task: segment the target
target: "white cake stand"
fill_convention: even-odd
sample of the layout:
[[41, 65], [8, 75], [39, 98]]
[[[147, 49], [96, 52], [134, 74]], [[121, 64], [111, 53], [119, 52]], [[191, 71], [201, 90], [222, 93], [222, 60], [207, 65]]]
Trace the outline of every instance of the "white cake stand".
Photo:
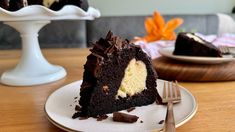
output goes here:
[[20, 34], [22, 39], [22, 53], [21, 58], [18, 64], [14, 68], [9, 70], [5, 72], [1, 75], [1, 83], [8, 85], [15, 86], [29, 86], [43, 84], [48, 83], [59, 80], [66, 76], [66, 72], [64, 68], [60, 66], [50, 64], [43, 56], [39, 45], [38, 38], [38, 33], [42, 27], [50, 23], [51, 20], [66, 20], [70, 19], [77, 20], [92, 20], [96, 18], [100, 17], [100, 12], [90, 6], [87, 12], [83, 11], [82, 9], [75, 6], [68, 5], [59, 11], [53, 11], [49, 9], [39, 5], [34, 5], [32, 6], [25, 7], [18, 11], [14, 12], [10, 12], [0, 8], [0, 21], [1, 21], [17, 30]]

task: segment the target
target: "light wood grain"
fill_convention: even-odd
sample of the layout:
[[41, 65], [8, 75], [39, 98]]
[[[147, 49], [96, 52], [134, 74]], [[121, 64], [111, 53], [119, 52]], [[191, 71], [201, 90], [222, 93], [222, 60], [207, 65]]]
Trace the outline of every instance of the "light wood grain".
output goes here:
[[181, 62], [163, 57], [161, 57], [154, 60], [153, 59], [153, 64], [157, 71], [160, 78], [167, 80], [189, 81], [207, 82], [210, 81], [234, 81], [235, 79], [235, 61], [229, 62], [230, 63], [212, 64], [196, 64]]
[[[51, 124], [46, 118], [43, 110], [44, 104], [48, 96], [55, 90], [74, 81], [82, 79], [83, 69], [83, 65], [86, 61], [86, 57], [89, 53], [87, 49], [47, 49], [42, 51], [45, 56], [51, 63], [60, 65], [66, 68], [68, 74], [66, 78], [50, 84], [31, 87], [11, 87], [3, 85], [0, 85], [0, 132], [58, 132], [62, 131]], [[197, 100], [199, 105], [198, 111], [193, 119], [177, 129], [177, 132], [233, 132], [235, 129], [235, 82], [193, 83], [183, 83], [179, 83], [193, 93]], [[0, 51], [0, 73], [14, 66], [19, 60], [20, 54], [20, 50], [13, 50], [11, 51]]]

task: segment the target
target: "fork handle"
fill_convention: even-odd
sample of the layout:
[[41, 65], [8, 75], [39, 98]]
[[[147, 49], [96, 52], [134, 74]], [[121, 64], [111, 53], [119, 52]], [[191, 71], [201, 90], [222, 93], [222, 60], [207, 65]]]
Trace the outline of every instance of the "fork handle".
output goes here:
[[163, 128], [164, 132], [175, 132], [176, 131], [175, 128], [175, 123], [173, 109], [173, 102], [171, 101], [170, 100], [167, 104], [167, 112], [165, 120], [164, 129]]

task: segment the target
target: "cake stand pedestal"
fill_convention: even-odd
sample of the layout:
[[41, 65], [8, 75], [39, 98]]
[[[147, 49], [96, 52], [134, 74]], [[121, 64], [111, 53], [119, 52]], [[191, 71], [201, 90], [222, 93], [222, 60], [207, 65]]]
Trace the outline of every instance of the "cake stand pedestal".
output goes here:
[[60, 79], [66, 76], [66, 72], [64, 68], [63, 67], [50, 64], [44, 57], [41, 52], [38, 40], [38, 33], [43, 26], [44, 26], [51, 22], [46, 20], [47, 21], [18, 21], [12, 22], [14, 21], [4, 22], [4, 23], [14, 28], [20, 33], [22, 40], [22, 53], [20, 61], [16, 66], [16, 67], [3, 73], [1, 77], [1, 81], [3, 84], [15, 86], [28, 86], [42, 84], [52, 82]]
[[50, 10], [50, 9], [40, 5], [31, 5], [14, 12], [11, 12], [4, 9], [0, 8], [0, 21], [2, 21], [6, 24], [16, 29], [20, 33], [22, 40], [22, 53], [20, 61], [16, 66], [16, 67], [3, 73], [0, 80], [4, 84], [14, 86], [29, 86], [43, 84], [52, 82], [61, 79], [66, 76], [66, 72], [64, 68], [60, 66], [50, 64], [43, 56], [41, 52], [38, 40], [38, 33], [41, 28], [46, 25], [50, 23], [51, 20], [93, 20], [96, 18], [100, 17], [100, 11], [90, 6], [86, 12], [77, 6], [69, 5], [64, 6], [61, 10], [57, 11]]

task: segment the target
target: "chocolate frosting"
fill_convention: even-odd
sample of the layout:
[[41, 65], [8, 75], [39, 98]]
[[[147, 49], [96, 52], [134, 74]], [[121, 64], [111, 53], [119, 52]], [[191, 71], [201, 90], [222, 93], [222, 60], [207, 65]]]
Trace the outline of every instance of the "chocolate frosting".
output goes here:
[[99, 70], [105, 60], [109, 60], [109, 58], [111, 58], [114, 52], [118, 54], [118, 52], [120, 52], [124, 49], [129, 49], [134, 47], [140, 49], [140, 47], [130, 43], [128, 40], [124, 40], [116, 35], [115, 37], [111, 31], [109, 31], [105, 39], [101, 38], [95, 43], [93, 44], [93, 48], [89, 51], [91, 51], [91, 53], [87, 58], [87, 62], [84, 67], [86, 67], [84, 68], [94, 74], [92, 75], [97, 78], [98, 76]]
[[93, 44], [94, 46], [92, 50], [91, 48], [91, 51], [93, 54], [97, 54], [103, 57], [107, 57], [113, 53], [113, 52], [120, 51], [125, 48], [131, 48], [131, 47], [128, 40], [124, 40], [121, 38], [117, 36], [114, 36], [112, 32], [110, 31], [109, 30], [108, 34], [107, 34], [105, 39], [102, 38], [94, 44]]

